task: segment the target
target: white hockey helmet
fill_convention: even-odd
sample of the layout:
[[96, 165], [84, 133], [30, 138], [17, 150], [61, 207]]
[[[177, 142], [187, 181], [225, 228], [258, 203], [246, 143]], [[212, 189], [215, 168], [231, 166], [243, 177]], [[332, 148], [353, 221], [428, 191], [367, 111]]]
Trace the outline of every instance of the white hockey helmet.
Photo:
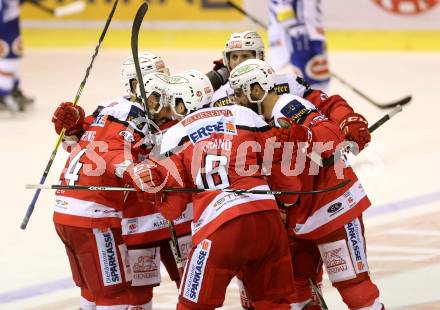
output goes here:
[[[143, 76], [143, 83], [147, 99], [152, 95], [156, 97], [157, 104], [154, 106], [148, 106], [150, 114], [156, 114], [160, 112], [165, 105], [167, 105], [167, 97], [168, 84], [169, 76], [165, 74], [158, 72], [154, 72], [152, 73], [148, 73]], [[136, 88], [136, 94], [138, 98], [142, 98], [139, 83]]]
[[243, 32], [236, 32], [231, 35], [229, 39], [226, 43], [223, 53], [223, 60], [226, 67], [230, 70], [229, 61], [229, 54], [234, 51], [251, 51], [255, 52], [255, 58], [257, 59], [264, 60], [264, 44], [261, 37], [257, 32], [253, 31], [245, 31]]
[[[233, 90], [240, 89], [247, 97], [250, 102], [255, 103], [261, 103], [266, 97], [269, 91], [274, 88], [276, 81], [276, 75], [274, 70], [267, 62], [257, 59], [248, 59], [233, 69], [230, 75], [229, 80], [230, 85]], [[257, 82], [265, 92], [264, 96], [259, 100], [253, 100], [251, 97], [251, 86]]]
[[[166, 67], [161, 57], [149, 52], [141, 53], [138, 55], [141, 73], [143, 76], [149, 73], [160, 72], [169, 75], [169, 71]], [[135, 95], [131, 89], [131, 81], [138, 78], [137, 77], [133, 57], [126, 58], [122, 65], [121, 70], [121, 77], [124, 88], [128, 94]]]
[[[187, 70], [183, 72], [169, 77], [169, 86], [168, 93], [170, 106], [174, 114], [183, 117], [194, 111], [199, 109], [209, 104], [214, 91], [210, 81], [206, 75], [199, 71], [195, 70]], [[181, 99], [183, 102], [187, 112], [184, 115], [176, 112], [176, 99]]]

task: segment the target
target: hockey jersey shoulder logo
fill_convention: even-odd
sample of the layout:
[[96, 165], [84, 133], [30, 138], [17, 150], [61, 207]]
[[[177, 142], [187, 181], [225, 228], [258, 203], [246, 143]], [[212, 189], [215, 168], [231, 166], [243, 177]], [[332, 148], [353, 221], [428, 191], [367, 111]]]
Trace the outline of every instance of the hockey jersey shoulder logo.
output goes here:
[[147, 121], [144, 110], [134, 105], [132, 105], [129, 111], [127, 116], [126, 121], [132, 123], [137, 129], [142, 130], [145, 125], [146, 121]]

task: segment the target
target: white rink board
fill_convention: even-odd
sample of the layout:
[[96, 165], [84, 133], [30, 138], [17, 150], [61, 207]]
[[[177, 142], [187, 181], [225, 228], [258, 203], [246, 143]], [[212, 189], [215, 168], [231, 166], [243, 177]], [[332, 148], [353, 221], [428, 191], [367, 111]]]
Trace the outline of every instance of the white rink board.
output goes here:
[[[28, 50], [22, 65], [24, 91], [38, 98], [34, 108], [23, 115], [12, 118], [5, 112], [0, 113], [2, 177], [0, 181], [2, 200], [3, 223], [0, 227], [1, 240], [0, 261], [2, 267], [0, 289], [0, 309], [76, 309], [76, 289], [67, 289], [33, 298], [22, 298], [10, 303], [4, 303], [6, 293], [19, 291], [25, 295], [28, 287], [69, 278], [70, 272], [64, 249], [53, 228], [52, 217], [53, 192], [43, 190], [26, 232], [18, 229], [34, 191], [24, 190], [25, 183], [38, 183], [56, 139], [50, 120], [54, 109], [62, 100], [72, 100], [90, 60], [92, 49], [76, 51]], [[373, 134], [373, 142], [354, 162], [358, 174], [374, 204], [388, 208], [392, 202], [410, 199], [417, 196], [423, 197], [440, 191], [438, 179], [440, 168], [437, 162], [440, 157], [440, 121], [440, 100], [438, 96], [440, 53], [334, 53], [329, 55], [332, 69], [370, 96], [381, 102], [393, 101], [409, 94], [414, 96], [413, 102], [401, 113]], [[377, 281], [388, 309], [397, 309], [402, 306], [440, 300], [437, 283], [440, 276], [440, 261], [437, 255], [437, 262], [407, 259], [400, 269], [390, 275], [379, 275]], [[97, 104], [121, 93], [119, 74], [120, 63], [129, 54], [128, 50], [107, 50], [103, 49], [98, 56], [80, 101], [89, 113]], [[395, 232], [419, 215], [427, 219], [436, 214], [440, 202], [438, 198], [429, 196], [429, 202], [422, 206], [423, 198], [416, 199], [415, 206], [389, 214], [367, 217], [367, 243], [378, 250], [382, 246], [387, 246], [388, 234], [374, 234], [390, 225], [396, 225]], [[173, 73], [189, 68], [209, 71], [213, 59], [219, 58], [220, 54], [212, 51], [172, 51], [162, 50], [157, 52], [161, 54]], [[372, 122], [380, 118], [385, 112], [375, 108], [334, 80], [330, 92], [341, 94]], [[171, 309], [175, 288], [169, 283], [155, 290], [157, 309]], [[422, 225], [414, 224], [401, 233], [411, 234], [412, 229], [435, 237], [439, 230], [433, 220]], [[53, 184], [65, 161], [66, 153], [60, 151], [46, 183]], [[331, 309], [344, 309], [335, 291], [327, 285], [325, 293]], [[225, 309], [240, 309], [236, 291], [232, 289], [228, 294]], [[407, 250], [415, 245], [407, 237], [402, 237], [400, 246]], [[379, 274], [379, 265], [372, 265], [373, 280], [376, 267]], [[427, 248], [435, 252], [439, 245], [431, 245]], [[403, 252], [397, 251], [395, 255], [405, 258]], [[410, 294], [411, 288], [416, 286], [417, 290]]]

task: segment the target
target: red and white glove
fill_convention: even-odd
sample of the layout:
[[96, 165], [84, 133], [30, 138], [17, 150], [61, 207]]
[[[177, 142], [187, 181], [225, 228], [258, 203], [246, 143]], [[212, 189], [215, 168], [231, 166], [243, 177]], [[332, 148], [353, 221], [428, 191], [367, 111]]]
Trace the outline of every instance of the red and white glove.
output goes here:
[[359, 152], [363, 150], [367, 144], [371, 141], [371, 136], [368, 130], [368, 121], [360, 114], [354, 112], [345, 116], [340, 122], [340, 127], [344, 134], [346, 139], [354, 142], [357, 144]]
[[296, 122], [291, 119], [282, 117], [284, 118], [278, 118], [277, 120], [280, 126], [281, 126], [278, 130], [278, 140], [281, 142], [305, 142], [311, 145], [312, 139], [312, 133], [308, 127], [301, 125], [297, 124]]
[[81, 135], [83, 130], [82, 126], [85, 118], [85, 113], [82, 107], [78, 106], [73, 107], [73, 103], [69, 102], [63, 102], [58, 106], [53, 115], [52, 120], [54, 124], [56, 133], [59, 135], [63, 127], [66, 129], [65, 136], [76, 136]]
[[148, 160], [138, 164], [131, 164], [123, 174], [123, 179], [125, 183], [131, 185], [136, 189], [139, 200], [144, 201], [148, 201], [155, 200], [156, 194], [160, 194], [160, 193], [163, 188], [162, 179], [157, 169], [157, 165], [153, 162]]

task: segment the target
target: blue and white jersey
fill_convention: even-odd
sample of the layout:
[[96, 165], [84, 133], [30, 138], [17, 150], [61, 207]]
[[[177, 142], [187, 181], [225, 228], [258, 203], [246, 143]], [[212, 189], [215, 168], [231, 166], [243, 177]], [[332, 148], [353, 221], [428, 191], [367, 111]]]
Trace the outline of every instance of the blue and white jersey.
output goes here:
[[20, 23], [19, 19], [20, 11], [20, 0], [0, 0], [0, 58], [5, 58], [12, 59], [21, 57], [22, 53], [22, 48], [20, 34]]
[[321, 15], [320, 0], [271, 0], [269, 3], [269, 27], [268, 31], [270, 44], [269, 63], [277, 70], [288, 67], [296, 73], [303, 77], [307, 83], [311, 84], [313, 88], [321, 89], [325, 91], [328, 86], [328, 82], [330, 77], [328, 67], [326, 51], [325, 35]]

